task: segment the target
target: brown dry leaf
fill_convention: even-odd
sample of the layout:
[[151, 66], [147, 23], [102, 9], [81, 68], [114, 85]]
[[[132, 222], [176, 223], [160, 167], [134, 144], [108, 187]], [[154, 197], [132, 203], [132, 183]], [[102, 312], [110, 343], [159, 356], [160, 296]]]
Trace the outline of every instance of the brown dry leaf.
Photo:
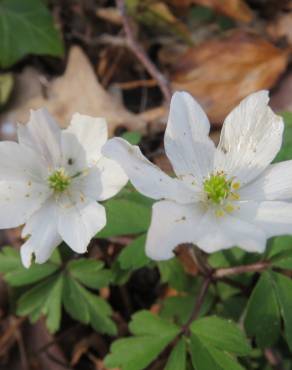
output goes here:
[[144, 131], [145, 127], [145, 121], [138, 116], [127, 111], [120, 102], [116, 101], [98, 82], [93, 69], [88, 59], [82, 50], [79, 47], [75, 46], [70, 49], [67, 67], [64, 75], [47, 84], [47, 97], [39, 95], [27, 100], [16, 106], [4, 114], [0, 115], [0, 122], [27, 122], [29, 115], [29, 110], [45, 107], [53, 114], [63, 127], [67, 126], [73, 113], [77, 112], [97, 117], [105, 117], [108, 122], [110, 134], [112, 134], [119, 125], [135, 131]]
[[236, 31], [228, 36], [227, 38], [208, 41], [195, 48], [191, 48], [184, 54], [180, 56], [172, 75], [172, 88], [175, 90], [185, 90], [190, 92], [200, 102], [214, 124], [220, 124], [226, 116], [244, 97], [253, 92], [262, 89], [268, 89], [273, 87], [278, 78], [285, 70], [287, 65], [288, 53], [275, 47], [275, 46], [258, 36], [242, 31]]
[[288, 44], [292, 46], [292, 12], [287, 12], [289, 13], [282, 14], [270, 23], [268, 24], [267, 31], [270, 36], [275, 40], [277, 40], [281, 38], [285, 38]]
[[213, 8], [216, 11], [236, 20], [249, 23], [253, 18], [253, 13], [249, 6], [248, 6], [244, 0], [191, 0], [191, 3], [209, 7]]

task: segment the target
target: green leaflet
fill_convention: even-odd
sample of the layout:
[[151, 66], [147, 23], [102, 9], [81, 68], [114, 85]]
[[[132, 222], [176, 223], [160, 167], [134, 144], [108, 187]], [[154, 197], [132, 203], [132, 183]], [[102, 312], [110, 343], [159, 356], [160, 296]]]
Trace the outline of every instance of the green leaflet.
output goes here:
[[9, 67], [28, 54], [59, 56], [63, 56], [63, 45], [59, 33], [55, 27], [50, 13], [41, 0], [1, 0], [0, 3], [0, 56], [0, 67]]

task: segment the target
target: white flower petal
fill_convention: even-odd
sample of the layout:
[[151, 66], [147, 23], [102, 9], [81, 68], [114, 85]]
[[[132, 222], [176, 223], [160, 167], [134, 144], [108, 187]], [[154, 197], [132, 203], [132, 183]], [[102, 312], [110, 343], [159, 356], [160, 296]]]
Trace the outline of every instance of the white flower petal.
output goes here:
[[240, 189], [240, 196], [241, 200], [283, 200], [292, 199], [292, 160], [283, 162], [270, 165], [261, 175], [252, 182]]
[[60, 145], [61, 131], [58, 125], [46, 109], [38, 109], [40, 110], [31, 111], [30, 119], [27, 125], [18, 125], [18, 140], [20, 144], [29, 147], [43, 157], [48, 165], [52, 167], [55, 166], [59, 166], [60, 163], [61, 153]]
[[266, 201], [259, 204], [257, 210], [254, 222], [261, 227], [266, 233], [270, 237], [280, 235], [292, 235], [292, 204], [287, 202]]
[[66, 171], [71, 177], [81, 172], [87, 168], [87, 164], [85, 148], [81, 145], [76, 136], [72, 133], [65, 130], [62, 132], [61, 139], [62, 157], [61, 166], [66, 169]]
[[50, 192], [49, 188], [41, 184], [29, 181], [27, 182], [12, 182], [0, 181], [0, 229], [16, 227], [25, 223], [32, 214], [40, 208], [45, 201], [50, 196]]
[[112, 197], [118, 193], [126, 184], [128, 182], [128, 178], [126, 174], [120, 165], [116, 162], [112, 160], [105, 157], [101, 157], [97, 164], [97, 167], [99, 171], [100, 180], [101, 184], [101, 192], [96, 200], [103, 201]]
[[146, 159], [141, 152], [138, 146], [134, 146], [130, 144], [125, 140], [120, 138], [113, 138], [106, 143], [102, 151], [104, 155], [113, 160], [117, 161], [124, 170], [135, 187], [144, 195], [154, 199], [167, 199], [174, 200], [181, 203], [191, 203], [199, 199], [199, 195], [194, 185], [194, 189], [190, 188], [181, 181], [170, 177], [163, 172], [156, 166]]
[[18, 143], [5, 141], [0, 143], [0, 180], [11, 181], [27, 181], [42, 182], [46, 175], [46, 170], [43, 163], [39, 157], [29, 148], [19, 145]]
[[206, 115], [198, 103], [187, 92], [179, 92], [174, 94], [171, 101], [169, 117], [164, 140], [166, 153], [171, 162], [175, 172], [178, 176], [193, 175], [200, 183], [207, 176], [213, 167], [213, 163], [215, 148], [214, 144], [209, 137], [210, 124]]
[[58, 232], [66, 243], [77, 253], [85, 253], [88, 245], [92, 237], [106, 225], [106, 216], [104, 207], [96, 202], [81, 197], [79, 199], [77, 194], [72, 195], [70, 196], [65, 195], [59, 200], [58, 221]]
[[29, 267], [31, 263], [32, 257], [34, 254], [36, 263], [44, 263], [49, 259], [54, 250], [62, 241], [62, 239], [57, 231], [57, 215], [55, 203], [51, 199], [45, 203], [40, 210], [33, 214], [25, 226], [22, 233], [23, 238], [30, 235], [29, 239], [21, 246], [21, 256], [24, 267]]
[[220, 217], [216, 217], [213, 210], [209, 210], [206, 214], [199, 225], [198, 224], [199, 233], [197, 237], [196, 243], [198, 247], [208, 253], [212, 253], [224, 249], [230, 248], [234, 246], [238, 246], [243, 249], [250, 252], [262, 252], [265, 248], [267, 238], [265, 232], [259, 227], [250, 222], [239, 218], [238, 214], [233, 216], [227, 215]]
[[169, 201], [161, 201], [154, 204], [152, 210], [152, 218], [150, 228], [149, 227], [146, 243], [146, 253], [152, 260], [166, 260], [172, 258], [174, 255], [173, 251], [176, 246], [183, 243], [190, 243], [194, 242], [196, 235], [196, 228], [203, 214], [199, 207], [195, 207], [192, 205], [182, 205]]
[[215, 159], [215, 168], [218, 170], [223, 170], [231, 176], [235, 176], [239, 178], [242, 184], [248, 183], [261, 173], [272, 161], [280, 149], [282, 142], [282, 135], [284, 126], [282, 118], [274, 114], [268, 106], [269, 97], [267, 91], [261, 91], [250, 95], [246, 98], [227, 116], [222, 129], [220, 141]]
[[70, 125], [66, 131], [73, 133], [76, 136], [80, 143], [85, 149], [88, 163], [93, 164], [100, 158], [101, 154], [101, 148], [105, 143], [108, 136], [106, 119], [102, 118], [96, 118], [85, 115], [82, 115], [78, 113], [75, 113], [72, 118]]

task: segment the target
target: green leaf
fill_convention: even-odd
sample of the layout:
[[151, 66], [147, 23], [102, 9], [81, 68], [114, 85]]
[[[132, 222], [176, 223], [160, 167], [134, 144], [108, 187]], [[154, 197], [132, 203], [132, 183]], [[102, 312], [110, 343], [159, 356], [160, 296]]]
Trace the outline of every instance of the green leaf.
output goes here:
[[272, 272], [272, 276], [274, 280], [276, 293], [280, 307], [281, 314], [283, 318], [284, 322], [284, 326], [287, 342], [291, 351], [292, 351], [292, 280], [284, 275], [278, 273]]
[[140, 202], [141, 197], [133, 194], [132, 198], [128, 193], [126, 196], [112, 199], [106, 202], [105, 205], [107, 216], [107, 224], [103, 230], [95, 236], [99, 238], [105, 238], [122, 235], [139, 234], [147, 231], [150, 224], [151, 214], [151, 203]]
[[169, 357], [166, 365], [165, 370], [186, 370], [186, 354], [187, 356], [186, 348], [186, 344], [184, 339], [182, 337], [173, 349]]
[[202, 318], [193, 322], [191, 326], [191, 332], [205, 342], [218, 349], [240, 355], [246, 355], [250, 353], [251, 349], [247, 340], [242, 332], [232, 321], [223, 319], [215, 316], [208, 317]]
[[180, 261], [174, 258], [166, 261], [160, 261], [157, 263], [161, 277], [161, 281], [164, 283], [167, 283], [172, 287], [180, 291], [186, 291], [193, 290], [193, 288], [196, 283], [195, 279], [186, 274]]
[[275, 237], [269, 240], [268, 246], [266, 254], [267, 259], [274, 258], [274, 256], [278, 255], [281, 253], [286, 252], [290, 250], [292, 251], [292, 236], [286, 235], [282, 236]]
[[261, 276], [249, 299], [244, 324], [248, 335], [253, 336], [255, 335], [258, 346], [262, 348], [272, 346], [278, 340], [280, 332], [280, 314], [274, 282], [270, 272], [266, 271]]
[[278, 267], [284, 269], [292, 269], [292, 248], [291, 250], [287, 250], [283, 252], [281, 252], [273, 256], [270, 261], [274, 267]]
[[134, 131], [127, 131], [129, 132], [125, 132], [122, 136], [125, 140], [127, 140], [130, 144], [135, 145], [139, 144], [140, 140], [141, 142], [142, 134], [140, 132]]
[[132, 320], [129, 326], [131, 332], [136, 335], [145, 335], [162, 336], [166, 336], [175, 337], [179, 333], [180, 329], [177, 325], [171, 323], [167, 320], [162, 319], [157, 315], [152, 314], [151, 311], [143, 310], [137, 313], [132, 316]]
[[19, 252], [14, 249], [10, 247], [5, 247], [1, 250], [0, 257], [0, 272], [4, 274], [4, 279], [12, 286], [22, 286], [31, 284], [41, 280], [51, 275], [57, 271], [61, 267], [56, 264], [49, 262], [41, 265], [37, 264], [33, 264], [29, 269], [23, 267], [20, 259]]
[[192, 363], [196, 370], [243, 370], [236, 360], [228, 354], [217, 349], [213, 347], [208, 343], [193, 334], [191, 337], [191, 341], [190, 346]]
[[292, 113], [290, 112], [284, 112], [283, 114], [282, 112], [283, 119], [284, 117], [285, 127], [283, 137], [283, 141], [282, 146], [275, 159], [274, 158], [274, 162], [278, 162], [292, 159]]
[[100, 333], [105, 333], [113, 336], [117, 334], [117, 329], [115, 324], [110, 317], [112, 313], [111, 307], [105, 300], [100, 297], [95, 295], [84, 289], [83, 294], [88, 306], [89, 313], [90, 317], [90, 323], [94, 330]]
[[12, 92], [13, 87], [14, 83], [13, 75], [10, 73], [6, 73], [4, 74], [0, 74], [0, 107], [6, 104], [7, 103]]
[[0, 67], [9, 67], [26, 55], [30, 53], [40, 55], [63, 56], [63, 47], [59, 33], [54, 26], [52, 16], [41, 0], [0, 0], [0, 51]]
[[115, 341], [111, 346], [111, 353], [106, 356], [104, 363], [107, 368], [120, 368], [123, 370], [141, 370], [146, 368], [151, 362], [157, 358], [157, 357], [169, 343], [171, 339], [167, 337], [161, 337], [144, 336], [140, 337], [135, 337], [120, 339]]
[[120, 367], [124, 370], [141, 370], [148, 366], [159, 354], [175, 337], [179, 333], [180, 328], [152, 314], [148, 311], [142, 311], [134, 314], [130, 326], [131, 333], [138, 335], [134, 337], [119, 339], [112, 344], [111, 349], [111, 353], [105, 358], [105, 365], [109, 368]]
[[68, 270], [73, 277], [86, 286], [93, 289], [99, 289], [108, 286], [112, 280], [112, 275], [111, 271], [107, 269], [103, 269], [104, 263], [100, 261], [92, 259], [81, 258], [77, 260], [73, 260], [68, 263]]
[[112, 312], [110, 305], [104, 300], [98, 296], [90, 292], [67, 274], [65, 281], [65, 287], [63, 297], [64, 306], [66, 310], [73, 318], [86, 324], [90, 324], [95, 330], [101, 333], [105, 333], [111, 335], [116, 335], [117, 333], [116, 327], [110, 316]]
[[146, 234], [143, 234], [137, 238], [123, 249], [121, 253], [119, 254], [118, 258], [121, 268], [126, 270], [128, 269], [135, 270], [148, 265], [150, 263], [150, 259], [146, 256], [145, 251]]
[[90, 316], [88, 307], [87, 303], [84, 299], [83, 293], [81, 285], [76, 282], [76, 281], [65, 274], [64, 277], [64, 288], [62, 298], [65, 309], [70, 316], [74, 319], [83, 323], [88, 324], [90, 320]]
[[38, 284], [28, 291], [22, 295], [18, 301], [17, 308], [17, 314], [21, 316], [32, 315], [31, 317], [32, 321], [37, 320], [40, 316], [42, 314], [46, 315], [47, 319], [46, 321], [48, 328], [52, 333], [59, 329], [61, 316], [61, 302], [63, 283], [63, 278], [62, 274], [57, 274]]

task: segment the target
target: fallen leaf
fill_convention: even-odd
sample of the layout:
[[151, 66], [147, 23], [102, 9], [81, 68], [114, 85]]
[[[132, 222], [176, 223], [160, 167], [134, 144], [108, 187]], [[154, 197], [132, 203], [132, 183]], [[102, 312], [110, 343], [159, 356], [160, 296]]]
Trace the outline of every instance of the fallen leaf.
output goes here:
[[212, 123], [216, 125], [221, 125], [223, 120], [230, 111], [245, 97], [251, 93], [258, 90], [271, 88], [286, 68], [288, 56], [288, 52], [279, 49], [267, 41], [256, 35], [240, 31], [236, 31], [225, 38], [207, 41], [195, 48], [191, 48], [184, 54], [179, 56], [177, 64], [173, 67], [173, 72], [171, 76], [173, 90], [185, 90], [191, 93], [200, 103], [206, 111], [209, 116]]
[[278, 40], [282, 38], [285, 38], [286, 42], [290, 45], [292, 45], [292, 26], [291, 28], [292, 20], [292, 12], [288, 12], [280, 15], [278, 17], [268, 24], [267, 29], [268, 34], [272, 37], [272, 39], [277, 41]]
[[26, 122], [29, 117], [29, 110], [45, 107], [53, 114], [62, 127], [66, 127], [70, 121], [72, 114], [76, 112], [97, 117], [104, 117], [107, 119], [110, 134], [113, 134], [117, 127], [122, 126], [130, 130], [143, 131], [146, 127], [145, 121], [125, 109], [123, 105], [112, 97], [100, 84], [88, 59], [79, 47], [75, 46], [70, 49], [67, 67], [63, 76], [59, 77], [47, 84], [46, 92], [46, 96], [38, 95], [26, 100], [19, 105], [12, 106], [10, 111], [6, 112], [0, 116], [0, 122]]
[[212, 8], [216, 11], [236, 20], [248, 23], [253, 19], [253, 13], [249, 6], [248, 6], [244, 0], [191, 0], [191, 3], [200, 5]]

